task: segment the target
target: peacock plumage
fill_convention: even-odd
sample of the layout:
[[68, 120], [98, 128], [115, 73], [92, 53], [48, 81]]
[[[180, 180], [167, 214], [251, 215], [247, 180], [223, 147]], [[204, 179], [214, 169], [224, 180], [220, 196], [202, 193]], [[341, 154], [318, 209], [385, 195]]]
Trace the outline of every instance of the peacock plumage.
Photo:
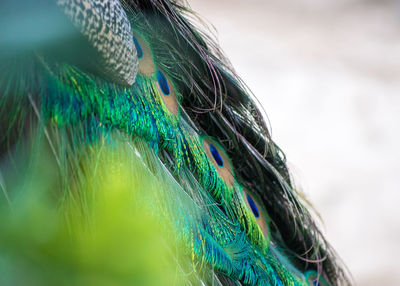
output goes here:
[[185, 3], [168, 0], [65, 0], [16, 1], [5, 0], [0, 6], [0, 116], [0, 285], [346, 285], [351, 283], [345, 270], [313, 220], [306, 201], [293, 185], [283, 153], [270, 137], [266, 124], [254, 98], [234, 72], [212, 39], [196, 25], [196, 18]]

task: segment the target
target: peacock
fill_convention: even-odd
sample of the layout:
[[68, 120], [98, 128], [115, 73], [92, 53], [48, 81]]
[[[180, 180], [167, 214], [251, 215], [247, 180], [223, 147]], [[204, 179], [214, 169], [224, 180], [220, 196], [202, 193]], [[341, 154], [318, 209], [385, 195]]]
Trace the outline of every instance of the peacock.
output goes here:
[[0, 285], [294, 285], [349, 285], [351, 279], [338, 256], [323, 236], [313, 217], [314, 211], [292, 180], [283, 151], [272, 140], [265, 119], [255, 98], [234, 71], [209, 32], [199, 25], [200, 21], [186, 2], [174, 0], [1, 0], [0, 8]]

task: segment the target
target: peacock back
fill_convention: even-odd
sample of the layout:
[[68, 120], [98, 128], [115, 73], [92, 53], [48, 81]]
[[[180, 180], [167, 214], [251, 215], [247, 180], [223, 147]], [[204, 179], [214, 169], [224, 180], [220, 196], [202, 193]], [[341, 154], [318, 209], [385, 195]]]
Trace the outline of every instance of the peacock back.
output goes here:
[[310, 214], [310, 207], [292, 181], [283, 153], [271, 138], [264, 117], [253, 96], [233, 70], [210, 35], [200, 27], [188, 5], [179, 1], [161, 0], [66, 0], [16, 1], [6, 0], [0, 6], [0, 37], [4, 40], [0, 44], [0, 271], [0, 285], [339, 285], [350, 284], [346, 273]]

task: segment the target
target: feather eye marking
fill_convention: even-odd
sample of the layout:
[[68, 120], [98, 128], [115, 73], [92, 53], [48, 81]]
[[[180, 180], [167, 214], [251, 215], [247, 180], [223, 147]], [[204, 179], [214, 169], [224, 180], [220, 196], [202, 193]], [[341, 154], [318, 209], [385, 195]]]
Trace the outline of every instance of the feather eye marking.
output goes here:
[[133, 38], [133, 41], [135, 45], [137, 52], [137, 56], [139, 60], [143, 58], [143, 52], [141, 47], [136, 37], [135, 36], [131, 37]]
[[259, 226], [264, 236], [268, 241], [270, 239], [269, 238], [268, 217], [266, 213], [259, 204], [258, 204], [256, 199], [245, 189], [243, 189], [243, 197], [247, 207], [251, 211], [255, 218], [257, 223]]
[[134, 31], [133, 36], [133, 42], [135, 46], [138, 51], [138, 55], [139, 63], [138, 72], [141, 74], [149, 77], [153, 75], [155, 71], [155, 66], [152, 52], [149, 45], [145, 39], [136, 33]]
[[177, 115], [179, 110], [178, 107], [178, 103], [176, 93], [174, 88], [173, 85], [170, 80], [162, 71], [158, 70], [155, 76], [156, 78], [156, 86], [159, 94], [165, 106], [168, 110], [168, 111], [174, 115]]
[[210, 138], [207, 137], [203, 139], [203, 147], [207, 156], [215, 168], [219, 175], [223, 180], [229, 187], [233, 186], [235, 180], [234, 175], [233, 169], [230, 161], [227, 155], [219, 145]]
[[168, 82], [166, 78], [162, 72], [158, 70], [157, 73], [157, 81], [160, 88], [160, 89], [164, 95], [165, 96], [170, 96], [171, 93]]
[[251, 210], [257, 220], [260, 216], [260, 215], [257, 204], [256, 204], [252, 198], [249, 194], [246, 194], [246, 198]]
[[223, 167], [224, 165], [223, 160], [217, 149], [213, 144], [209, 144], [209, 148], [214, 160], [217, 164], [219, 167]]

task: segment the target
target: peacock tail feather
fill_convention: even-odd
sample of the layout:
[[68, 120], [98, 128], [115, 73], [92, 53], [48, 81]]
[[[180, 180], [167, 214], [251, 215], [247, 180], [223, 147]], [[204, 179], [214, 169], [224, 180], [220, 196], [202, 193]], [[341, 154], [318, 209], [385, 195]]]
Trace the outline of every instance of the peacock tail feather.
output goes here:
[[[0, 217], [0, 285], [343, 285], [351, 283], [340, 261], [319, 230], [310, 213], [310, 207], [293, 185], [283, 153], [273, 141], [254, 97], [236, 75], [213, 40], [196, 23], [188, 5], [179, 1], [159, 0], [44, 0], [35, 5], [26, 0], [20, 1], [28, 9], [18, 27], [6, 29], [0, 35], [5, 41], [0, 46], [0, 158]], [[0, 21], [4, 27], [23, 13], [10, 0], [1, 5], [10, 16]], [[38, 16], [51, 25], [38, 25]], [[30, 33], [37, 33], [38, 37], [30, 38]]]

